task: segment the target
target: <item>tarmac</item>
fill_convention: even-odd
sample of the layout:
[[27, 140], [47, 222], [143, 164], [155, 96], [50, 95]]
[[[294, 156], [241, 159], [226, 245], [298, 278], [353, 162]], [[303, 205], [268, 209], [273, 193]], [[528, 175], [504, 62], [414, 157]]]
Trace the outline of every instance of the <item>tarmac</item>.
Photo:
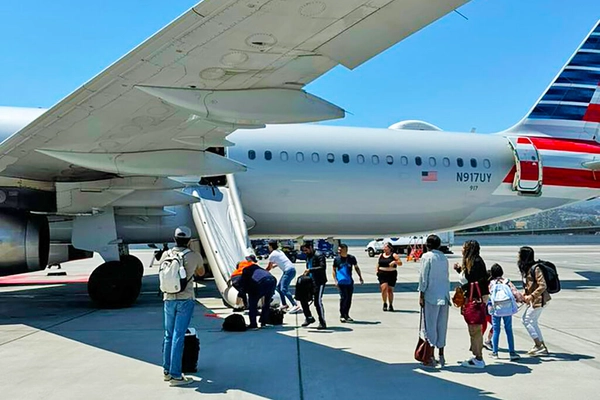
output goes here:
[[[375, 271], [376, 259], [368, 257], [362, 248], [351, 248], [349, 252], [357, 257], [365, 278], [365, 285], [356, 284], [351, 313], [355, 323], [340, 323], [338, 312], [339, 294], [334, 286], [328, 286], [324, 299], [329, 330], [299, 328], [303, 315], [286, 315], [283, 326], [239, 333], [221, 331], [222, 318], [232, 312], [223, 304], [213, 282], [208, 280], [197, 288], [198, 303], [192, 322], [201, 340], [199, 367], [192, 385], [175, 388], [162, 381], [161, 355], [162, 331], [162, 302], [157, 290], [157, 266], [148, 267], [152, 251], [133, 251], [146, 265], [142, 292], [136, 304], [129, 309], [103, 310], [94, 308], [87, 296], [85, 279], [102, 260], [98, 258], [62, 264], [67, 276], [47, 276], [47, 270], [0, 280], [0, 398], [24, 400], [43, 399], [185, 399], [189, 398], [268, 399], [307, 399], [442, 398], [446, 399], [497, 398], [506, 399], [599, 398], [600, 342], [597, 332], [600, 321], [600, 245], [581, 246], [536, 246], [536, 256], [554, 262], [558, 267], [563, 289], [551, 301], [540, 320], [550, 357], [534, 358], [525, 355], [532, 343], [516, 314], [514, 324], [516, 348], [523, 358], [517, 362], [509, 362], [504, 333], [500, 339], [500, 360], [492, 360], [485, 351], [486, 369], [472, 370], [461, 367], [458, 362], [470, 357], [467, 328], [457, 308], [451, 310], [446, 354], [447, 364], [443, 369], [422, 367], [412, 358], [418, 335], [419, 315], [417, 288], [419, 263], [407, 262], [400, 268], [393, 313], [383, 312]], [[481, 252], [489, 268], [496, 261], [503, 266], [507, 276], [516, 282], [520, 281], [516, 265], [517, 246], [484, 246]], [[461, 258], [457, 255], [449, 255], [451, 265]], [[305, 267], [299, 260], [295, 266], [299, 272]]]

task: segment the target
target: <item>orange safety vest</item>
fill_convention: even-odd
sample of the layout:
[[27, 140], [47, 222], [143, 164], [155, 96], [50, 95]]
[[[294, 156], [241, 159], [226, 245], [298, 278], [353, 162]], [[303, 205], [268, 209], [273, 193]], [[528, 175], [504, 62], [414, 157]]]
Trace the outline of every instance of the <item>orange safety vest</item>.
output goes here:
[[245, 260], [243, 261], [242, 261], [237, 264], [237, 269], [232, 272], [231, 277], [233, 277], [241, 275], [244, 269], [254, 264], [252, 261]]

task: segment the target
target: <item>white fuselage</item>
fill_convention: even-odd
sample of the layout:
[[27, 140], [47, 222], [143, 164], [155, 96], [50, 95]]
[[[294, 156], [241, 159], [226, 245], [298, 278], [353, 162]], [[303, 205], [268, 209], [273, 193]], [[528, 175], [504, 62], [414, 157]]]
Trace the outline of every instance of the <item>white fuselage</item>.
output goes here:
[[[229, 149], [229, 157], [248, 165], [248, 171], [235, 175], [245, 214], [257, 222], [249, 234], [260, 237], [307, 235], [321, 237], [341, 237], [390, 235], [462, 228], [490, 223], [526, 215], [594, 196], [597, 189], [558, 187], [544, 187], [541, 197], [522, 196], [511, 190], [511, 184], [503, 182], [515, 164], [513, 153], [506, 138], [500, 135], [470, 134], [424, 131], [335, 127], [318, 125], [270, 126], [263, 130], [237, 131], [228, 138], [237, 145]], [[437, 173], [437, 180], [428, 180], [424, 173]], [[249, 159], [249, 151], [255, 151], [255, 159]], [[271, 152], [271, 161], [265, 158], [265, 151]], [[333, 162], [328, 161], [327, 154], [333, 154]], [[457, 159], [462, 159], [463, 167], [458, 166]]]
[[[264, 129], [236, 131], [227, 138], [236, 145], [228, 149], [228, 157], [248, 166], [248, 171], [236, 175], [243, 211], [251, 226], [250, 235], [256, 237], [356, 237], [381, 236], [455, 229], [481, 225], [526, 215], [596, 196], [596, 188], [545, 185], [540, 196], [524, 196], [512, 190], [509, 175], [516, 163], [507, 139], [501, 135], [470, 134], [427, 131], [336, 127], [320, 125], [273, 125]], [[44, 110], [0, 107], [0, 141], [4, 139], [41, 114]], [[564, 162], [579, 165], [590, 157], [584, 153], [560, 157], [553, 153], [548, 156], [552, 163], [565, 167]], [[162, 226], [171, 226], [163, 220]], [[152, 241], [148, 236], [142, 241]]]

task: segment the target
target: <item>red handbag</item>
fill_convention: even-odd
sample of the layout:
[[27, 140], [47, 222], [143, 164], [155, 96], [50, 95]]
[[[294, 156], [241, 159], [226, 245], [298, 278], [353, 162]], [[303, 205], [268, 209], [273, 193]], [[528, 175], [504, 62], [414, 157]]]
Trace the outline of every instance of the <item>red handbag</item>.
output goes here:
[[415, 360], [422, 362], [423, 364], [427, 364], [431, 362], [433, 358], [434, 349], [433, 348], [426, 338], [422, 338], [422, 326], [424, 319], [424, 310], [422, 306], [421, 311], [421, 318], [419, 328], [419, 337], [417, 345], [415, 350], [414, 355]]
[[[486, 320], [486, 313], [487, 315], [486, 305], [483, 301], [478, 283], [474, 282], [470, 284], [469, 299], [462, 308], [462, 312], [464, 319], [468, 325], [477, 325], [484, 324]], [[478, 292], [479, 298], [473, 301], [473, 296], [474, 286], [476, 287]]]

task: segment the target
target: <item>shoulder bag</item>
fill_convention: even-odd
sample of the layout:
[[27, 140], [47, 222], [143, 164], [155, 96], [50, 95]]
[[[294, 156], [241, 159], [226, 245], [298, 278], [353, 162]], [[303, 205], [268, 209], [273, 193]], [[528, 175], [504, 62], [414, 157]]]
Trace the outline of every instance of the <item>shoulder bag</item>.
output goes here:
[[[465, 320], [468, 325], [477, 325], [484, 324], [486, 320], [486, 305], [483, 301], [480, 290], [479, 285], [476, 281], [470, 284], [469, 294], [469, 298], [462, 308], [462, 313]], [[473, 297], [474, 287], [476, 288], [479, 296], [480, 297], [474, 300]]]

